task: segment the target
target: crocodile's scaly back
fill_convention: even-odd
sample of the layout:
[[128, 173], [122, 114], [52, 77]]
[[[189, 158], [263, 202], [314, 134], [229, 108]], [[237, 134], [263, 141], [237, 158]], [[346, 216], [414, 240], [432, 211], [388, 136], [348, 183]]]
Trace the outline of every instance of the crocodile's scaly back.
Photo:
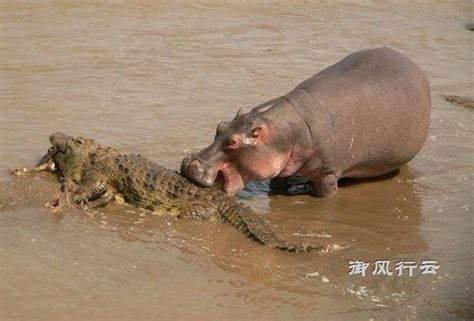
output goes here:
[[183, 214], [196, 219], [209, 219], [220, 220], [233, 226], [248, 237], [271, 247], [292, 251], [308, 251], [320, 248], [303, 244], [295, 244], [284, 241], [277, 236], [263, 219], [249, 207], [235, 201], [218, 190], [213, 188], [203, 188], [196, 185], [178, 173], [170, 170], [151, 162], [139, 155], [119, 155], [114, 158], [115, 165], [118, 171], [112, 184], [116, 189], [120, 191], [128, 202], [140, 207], [155, 211], [170, 208], [179, 209]]
[[139, 155], [134, 154], [130, 155], [121, 154], [112, 148], [99, 146], [95, 141], [88, 139], [71, 137], [61, 133], [51, 135], [50, 140], [53, 146], [41, 161], [32, 171], [51, 169], [57, 169], [64, 177], [63, 190], [69, 190], [75, 203], [85, 203], [98, 202], [102, 205], [111, 200], [115, 195], [120, 194], [128, 202], [133, 205], [155, 211], [179, 211], [179, 217], [186, 217], [196, 219], [210, 219], [222, 221], [231, 225], [251, 239], [274, 248], [291, 251], [303, 251], [318, 250], [322, 247], [302, 244], [295, 244], [282, 240], [257, 213], [248, 207], [235, 201], [216, 188], [203, 188], [196, 185], [177, 172], [167, 169], [152, 162]]

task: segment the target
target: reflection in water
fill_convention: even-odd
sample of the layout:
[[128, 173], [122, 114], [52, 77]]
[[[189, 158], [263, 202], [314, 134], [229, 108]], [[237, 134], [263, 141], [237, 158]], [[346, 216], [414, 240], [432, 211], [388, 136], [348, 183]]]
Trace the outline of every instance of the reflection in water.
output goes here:
[[[35, 163], [48, 146], [47, 135], [60, 130], [72, 135], [91, 137], [126, 152], [137, 152], [167, 167], [176, 169], [186, 149], [200, 149], [210, 143], [217, 122], [230, 119], [239, 107], [250, 108], [291, 90], [298, 83], [351, 52], [371, 47], [390, 46], [408, 55], [426, 71], [432, 87], [433, 104], [431, 128], [425, 147], [397, 176], [382, 180], [344, 185], [334, 199], [318, 199], [305, 195], [268, 195], [268, 185], [256, 182], [238, 197], [266, 218], [281, 235], [298, 241], [311, 240], [331, 245], [332, 252], [308, 255], [281, 253], [253, 243], [226, 225], [204, 222], [187, 222], [168, 217], [157, 217], [146, 211], [115, 204], [95, 212], [71, 211], [58, 220], [41, 207], [58, 185], [50, 175], [0, 183], [0, 314], [3, 319], [66, 319], [72, 314], [81, 319], [259, 319], [263, 320], [318, 319], [352, 320], [383, 319], [473, 319], [472, 234], [473, 147], [470, 141], [474, 127], [473, 111], [452, 105], [443, 99], [444, 95], [473, 96], [472, 65], [471, 32], [463, 27], [470, 20], [471, 4], [454, 2], [375, 2], [353, 3], [337, 2], [236, 4], [227, 1], [190, 3], [185, 6], [164, 2], [20, 2], [6, 1], [2, 4], [0, 108], [0, 178], [9, 181], [6, 168]], [[347, 270], [348, 259], [439, 260], [439, 275], [407, 277], [349, 276]]]
[[[422, 219], [422, 207], [420, 196], [416, 194], [411, 182], [415, 177], [407, 166], [404, 166], [398, 175], [392, 174], [379, 178], [360, 180], [347, 180], [340, 185], [342, 196], [328, 199], [319, 199], [308, 196], [275, 196], [270, 198], [270, 205], [269, 216], [274, 215], [283, 220], [295, 221], [294, 229], [302, 226], [310, 230], [309, 234], [314, 233], [322, 235], [321, 241], [330, 239], [349, 244], [349, 247], [379, 247], [384, 250], [390, 248], [390, 255], [405, 253], [409, 251], [417, 252], [426, 249], [426, 245], [423, 241], [419, 232]], [[289, 224], [285, 223], [284, 226], [290, 228]], [[361, 229], [366, 230], [361, 234]]]

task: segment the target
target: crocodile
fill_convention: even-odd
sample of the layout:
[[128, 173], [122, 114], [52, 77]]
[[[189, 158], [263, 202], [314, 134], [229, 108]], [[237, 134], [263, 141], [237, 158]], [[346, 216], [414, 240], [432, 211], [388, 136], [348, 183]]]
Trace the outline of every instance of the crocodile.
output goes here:
[[49, 139], [52, 145], [37, 165], [31, 168], [20, 168], [13, 171], [14, 174], [48, 171], [57, 173], [62, 181], [60, 196], [50, 203], [57, 208], [72, 204], [89, 208], [104, 206], [118, 197], [135, 206], [158, 212], [178, 212], [177, 218], [204, 219], [219, 221], [230, 224], [251, 239], [273, 248], [294, 252], [322, 251], [323, 246], [315, 246], [308, 244], [297, 244], [283, 240], [269, 227], [265, 220], [250, 208], [226, 195], [218, 187], [204, 188], [194, 184], [178, 172], [162, 167], [138, 154], [122, 154], [110, 147], [103, 147], [93, 139], [68, 136], [60, 131], [51, 135]]
[[474, 109], [474, 99], [470, 97], [453, 95], [448, 95], [450, 96], [445, 96], [445, 100], [449, 102], [457, 104], [462, 105], [468, 108]]

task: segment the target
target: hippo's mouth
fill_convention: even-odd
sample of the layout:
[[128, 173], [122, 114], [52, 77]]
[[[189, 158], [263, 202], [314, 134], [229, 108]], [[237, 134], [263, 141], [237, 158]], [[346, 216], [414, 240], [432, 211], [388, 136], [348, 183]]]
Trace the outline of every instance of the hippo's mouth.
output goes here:
[[242, 176], [232, 164], [226, 162], [222, 162], [219, 164], [210, 164], [204, 161], [196, 155], [188, 155], [183, 161], [181, 168], [181, 172], [189, 179], [195, 183], [203, 187], [213, 187], [221, 189], [228, 195], [234, 195], [244, 188], [245, 180]]
[[244, 188], [246, 182], [244, 178], [237, 171], [234, 167], [226, 164], [219, 168], [217, 176], [214, 182], [214, 186], [215, 186], [221, 189], [228, 195], [235, 195]]

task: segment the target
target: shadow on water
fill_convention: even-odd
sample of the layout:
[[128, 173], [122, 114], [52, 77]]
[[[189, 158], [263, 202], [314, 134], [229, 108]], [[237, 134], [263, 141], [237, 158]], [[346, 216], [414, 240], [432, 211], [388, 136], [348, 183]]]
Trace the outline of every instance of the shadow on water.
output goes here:
[[[261, 189], [266, 191], [271, 195], [284, 195], [289, 196], [306, 194], [311, 195], [313, 192], [313, 187], [311, 181], [301, 176], [296, 175], [288, 178], [277, 178], [265, 181], [265, 183], [258, 184], [258, 182], [252, 182], [246, 192], [251, 192], [252, 188]], [[338, 181], [338, 187], [341, 188], [349, 186], [371, 182], [377, 182], [392, 178], [396, 176], [400, 173], [400, 168], [380, 176], [367, 178], [343, 178]]]
[[[289, 189], [270, 192], [268, 199], [268, 206], [263, 210], [267, 218], [276, 224], [281, 223], [280, 227], [290, 234], [290, 229], [295, 229], [294, 236], [303, 235], [302, 227], [313, 232], [306, 232], [309, 238], [314, 232], [318, 240], [333, 239], [349, 244], [360, 241], [367, 242], [369, 248], [371, 243], [375, 246], [390, 247], [390, 242], [397, 248], [406, 243], [407, 247], [415, 252], [425, 250], [426, 246], [420, 236], [419, 231], [422, 221], [422, 203], [418, 192], [419, 186], [413, 186], [416, 176], [413, 170], [406, 166], [400, 169], [379, 177], [366, 179], [346, 179], [341, 181], [339, 192], [334, 198], [318, 198], [310, 196], [311, 189], [305, 179], [297, 178]], [[262, 196], [270, 191], [268, 182], [253, 182], [238, 196], [254, 205], [252, 199], [261, 200]], [[404, 234], [413, 235], [406, 240]], [[334, 234], [329, 233], [322, 230], [331, 230]]]

